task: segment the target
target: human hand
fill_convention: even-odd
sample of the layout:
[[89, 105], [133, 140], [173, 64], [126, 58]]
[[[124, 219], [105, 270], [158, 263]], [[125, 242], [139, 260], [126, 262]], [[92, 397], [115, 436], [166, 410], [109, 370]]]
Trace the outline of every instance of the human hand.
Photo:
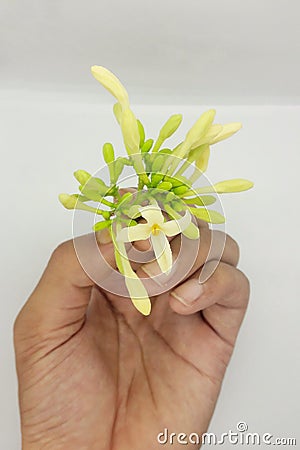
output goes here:
[[[158, 449], [162, 446], [157, 442], [157, 436], [165, 427], [171, 432], [197, 433], [201, 435], [207, 428], [212, 415], [221, 385], [248, 302], [249, 286], [246, 277], [235, 267], [238, 261], [238, 246], [231, 238], [227, 237], [222, 259], [214, 273], [202, 286], [198, 282], [199, 271], [206, 259], [212, 234], [207, 226], [202, 226], [200, 251], [188, 278], [175, 288], [152, 299], [152, 311], [150, 316], [144, 318], [133, 306], [130, 300], [108, 293], [95, 286], [79, 264], [72, 241], [65, 242], [55, 250], [39, 283], [16, 319], [14, 331], [20, 405], [23, 450], [47, 449], [82, 450], [122, 450]], [[111, 243], [101, 244], [101, 249], [113, 264], [113, 251]], [[173, 449], [183, 447], [174, 440]], [[199, 448], [191, 443], [185, 448]], [[176, 246], [177, 236], [171, 243]]]

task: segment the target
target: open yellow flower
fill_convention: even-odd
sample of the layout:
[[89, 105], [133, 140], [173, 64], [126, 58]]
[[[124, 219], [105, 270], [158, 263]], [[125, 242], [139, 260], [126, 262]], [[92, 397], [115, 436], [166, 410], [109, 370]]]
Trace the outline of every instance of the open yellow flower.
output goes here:
[[174, 236], [185, 230], [191, 224], [191, 215], [189, 211], [185, 211], [185, 215], [176, 220], [164, 221], [164, 217], [158, 204], [152, 204], [139, 209], [141, 215], [148, 223], [140, 224], [130, 227], [125, 227], [119, 231], [116, 237], [117, 241], [122, 242], [131, 242], [150, 238], [151, 243], [158, 263], [163, 273], [169, 273], [172, 267], [172, 251], [167, 237]]

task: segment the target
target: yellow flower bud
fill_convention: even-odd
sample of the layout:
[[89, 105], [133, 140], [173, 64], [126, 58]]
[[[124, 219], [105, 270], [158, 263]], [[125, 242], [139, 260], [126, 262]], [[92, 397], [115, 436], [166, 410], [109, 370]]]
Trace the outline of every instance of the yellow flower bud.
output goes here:
[[140, 137], [140, 147], [142, 148], [144, 144], [145, 140], [145, 131], [143, 126], [141, 122], [137, 119], [138, 128]]
[[154, 141], [152, 140], [154, 139], [150, 139], [146, 140], [141, 148], [141, 152], [144, 153], [149, 152], [152, 146]]
[[153, 148], [152, 152], [157, 152], [165, 140], [171, 136], [177, 129], [181, 123], [182, 121], [182, 115], [180, 114], [175, 114], [170, 117], [160, 130], [159, 135], [155, 144]]
[[182, 121], [182, 115], [180, 114], [173, 114], [167, 121], [163, 126], [160, 131], [159, 134], [162, 139], [165, 140], [175, 133]]
[[203, 145], [197, 157], [196, 162], [195, 164], [198, 170], [203, 173], [204, 172], [206, 171], [208, 165], [210, 154], [210, 148], [208, 144], [204, 145]]
[[204, 196], [199, 196], [188, 198], [182, 198], [183, 202], [184, 200], [186, 204], [190, 205], [205, 206], [210, 205], [216, 202], [216, 198], [214, 196], [210, 195], [202, 195]]
[[118, 123], [120, 124], [121, 120], [122, 112], [122, 108], [120, 104], [121, 103], [115, 103], [113, 107], [113, 112]]
[[254, 183], [248, 180], [244, 179], [232, 179], [230, 180], [226, 180], [215, 184], [211, 186], [206, 186], [201, 188], [197, 188], [193, 190], [190, 190], [185, 193], [185, 197], [189, 197], [196, 194], [215, 193], [229, 193], [245, 191], [250, 189], [253, 187]]
[[74, 172], [74, 176], [76, 179], [80, 184], [80, 185], [84, 185], [86, 184], [88, 180], [92, 178], [91, 174], [90, 174], [84, 170], [78, 170]]
[[97, 222], [97, 223], [93, 225], [93, 230], [95, 231], [99, 231], [109, 227], [111, 225], [112, 221], [110, 220], [103, 220], [105, 221]]
[[184, 177], [176, 174], [176, 177], [166, 176], [164, 177], [164, 181], [167, 181], [171, 183], [173, 187], [178, 187], [183, 185], [184, 184], [188, 184], [189, 180], [186, 180], [188, 179]]
[[174, 194], [177, 195], [181, 195], [188, 191], [189, 188], [186, 186], [182, 185], [182, 186], [175, 187], [173, 190]]
[[75, 209], [75, 207], [77, 203], [79, 200], [75, 197], [71, 195], [63, 193], [59, 194], [59, 200], [62, 205], [67, 209], [71, 209], [69, 210]]
[[211, 144], [214, 144], [219, 142], [230, 137], [234, 134], [241, 129], [242, 125], [241, 123], [230, 123], [222, 126], [222, 130], [217, 136], [212, 139]]
[[152, 164], [151, 171], [154, 172], [159, 172], [161, 169], [166, 159], [166, 157], [162, 154], [158, 155], [155, 155], [154, 160]]
[[163, 180], [164, 176], [163, 174], [157, 173], [152, 172], [151, 177], [151, 185], [152, 187], [156, 187], [158, 184], [159, 183]]
[[205, 209], [207, 208], [198, 208], [190, 207], [189, 209], [194, 216], [200, 219], [210, 223], [220, 224], [225, 222], [225, 219], [223, 215], [216, 211]]
[[113, 174], [112, 183], [117, 183], [118, 179], [122, 172], [124, 167], [124, 159], [125, 158], [119, 157], [115, 160], [113, 169]]
[[121, 126], [123, 138], [128, 155], [139, 153], [140, 151], [139, 145], [140, 141], [140, 136], [138, 127], [137, 120], [133, 112], [129, 109], [124, 110], [122, 114], [121, 122]]
[[186, 136], [185, 141], [188, 145], [191, 148], [198, 141], [207, 133], [213, 122], [216, 112], [214, 109], [211, 109], [202, 114], [200, 117], [188, 132]]
[[123, 110], [129, 108], [129, 101], [127, 92], [124, 87], [121, 83], [119, 79], [111, 72], [107, 69], [101, 66], [95, 66], [97, 65], [91, 67], [91, 71], [96, 80], [100, 82], [118, 101], [122, 107]]
[[[99, 196], [99, 198], [108, 195], [109, 187], [104, 184], [105, 183], [102, 184], [98, 183], [96, 179], [92, 177], [88, 180], [86, 184], [82, 185], [79, 186], [79, 190], [85, 195], [91, 199], [95, 200], [92, 198], [91, 197], [92, 194]], [[99, 201], [101, 200], [96, 200], [94, 201]]]
[[232, 180], [228, 180], [216, 183], [213, 187], [214, 187], [215, 192], [220, 193], [224, 193], [239, 192], [247, 190], [253, 187], [254, 183], [248, 180], [244, 179], [230, 179]]
[[91, 212], [98, 214], [101, 214], [105, 211], [91, 207], [85, 204], [79, 200], [74, 196], [67, 194], [63, 193], [59, 195], [59, 200], [63, 206], [67, 209], [73, 210], [74, 209], [83, 210]]
[[166, 191], [170, 191], [172, 188], [172, 184], [169, 182], [161, 182], [161, 183], [157, 185], [157, 189], [165, 190]]
[[109, 164], [113, 162], [115, 158], [114, 151], [113, 147], [111, 143], [105, 143], [103, 146], [103, 156], [106, 163]]
[[212, 125], [211, 125], [206, 134], [193, 144], [192, 148], [192, 152], [194, 148], [195, 148], [205, 144], [210, 144], [212, 143], [214, 138], [221, 133], [223, 128], [222, 125], [218, 124], [214, 124]]

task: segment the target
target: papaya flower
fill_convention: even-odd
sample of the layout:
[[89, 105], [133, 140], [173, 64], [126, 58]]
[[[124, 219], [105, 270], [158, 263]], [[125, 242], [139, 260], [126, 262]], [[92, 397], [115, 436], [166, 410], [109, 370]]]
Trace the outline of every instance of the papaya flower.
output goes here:
[[123, 228], [117, 233], [116, 238], [117, 242], [130, 242], [148, 239], [149, 237], [158, 264], [162, 272], [167, 274], [171, 271], [173, 262], [171, 248], [167, 237], [175, 236], [188, 228], [191, 223], [191, 215], [189, 211], [186, 211], [184, 216], [182, 216], [176, 220], [165, 221], [161, 210], [157, 203], [138, 208], [141, 215], [146, 221], [145, 223]]

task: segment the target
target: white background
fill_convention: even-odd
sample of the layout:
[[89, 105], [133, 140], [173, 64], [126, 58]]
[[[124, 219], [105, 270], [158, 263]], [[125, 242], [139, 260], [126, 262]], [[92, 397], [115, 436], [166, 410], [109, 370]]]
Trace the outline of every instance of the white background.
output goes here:
[[241, 249], [240, 267], [250, 277], [252, 292], [249, 308], [210, 428], [217, 435], [235, 428], [237, 422], [243, 420], [249, 424], [249, 431], [268, 432], [277, 437], [297, 437], [299, 418], [299, 282], [299, 136], [300, 113], [299, 98], [299, 30], [295, 20], [300, 15], [297, 1], [202, 1], [128, 2], [89, 2], [88, 7], [69, 1], [11, 2], [1, 0], [1, 102], [0, 106], [1, 180], [1, 278], [0, 329], [1, 351], [0, 395], [0, 450], [16, 450], [20, 448], [15, 369], [12, 342], [12, 324], [15, 316], [36, 283], [51, 252], [59, 242], [71, 237], [71, 214], [63, 209], [57, 200], [57, 193], [75, 191], [77, 185], [71, 173], [80, 167], [92, 172], [102, 165], [100, 148], [104, 142], [111, 141], [121, 150], [121, 137], [112, 113], [112, 100], [88, 73], [92, 64], [105, 65], [119, 75], [128, 88], [135, 112], [145, 125], [149, 137], [154, 137], [169, 114], [182, 112], [185, 120], [178, 132], [178, 140], [206, 108], [217, 108], [217, 122], [241, 121], [244, 127], [235, 137], [214, 147], [208, 174], [213, 181], [236, 177], [250, 178], [255, 182], [255, 188], [249, 192], [227, 196], [223, 202], [227, 218], [227, 231], [239, 242]]

